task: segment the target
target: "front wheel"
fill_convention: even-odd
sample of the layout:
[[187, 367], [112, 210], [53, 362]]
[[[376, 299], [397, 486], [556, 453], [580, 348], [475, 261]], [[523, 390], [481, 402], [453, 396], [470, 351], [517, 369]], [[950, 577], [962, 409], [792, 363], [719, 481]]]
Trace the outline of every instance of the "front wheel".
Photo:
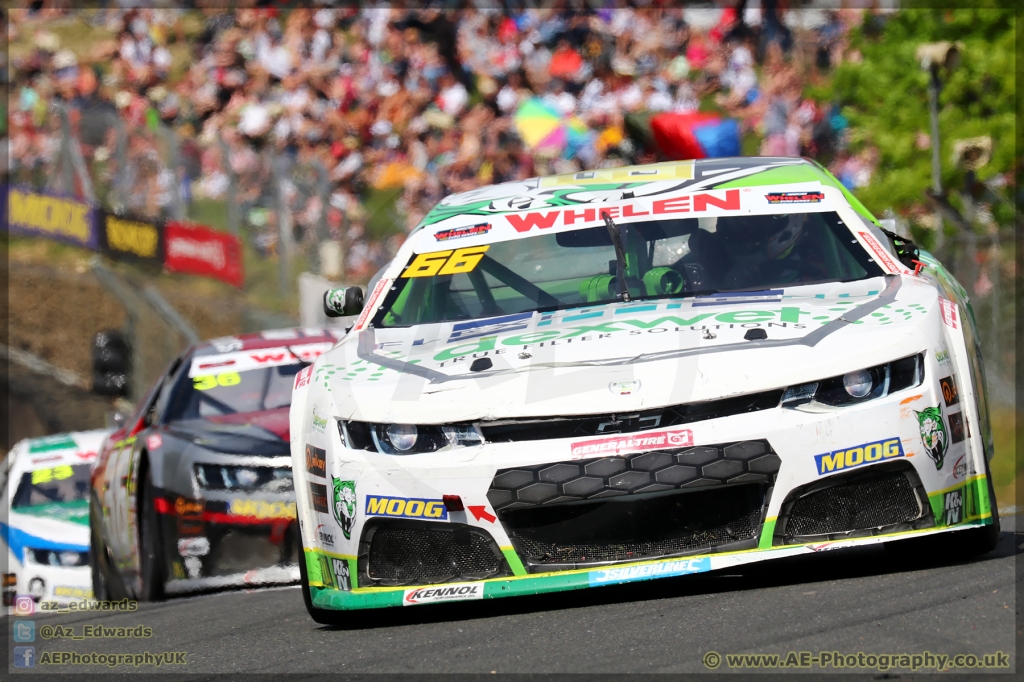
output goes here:
[[163, 599], [165, 578], [162, 536], [159, 517], [156, 510], [151, 476], [147, 470], [140, 497], [138, 515], [140, 519], [139, 528], [139, 536], [141, 592], [138, 596], [140, 601], [159, 601]]
[[300, 547], [299, 559], [300, 579], [300, 585], [303, 597], [305, 607], [311, 618], [316, 622], [323, 625], [335, 625], [339, 623], [340, 619], [339, 614], [332, 611], [319, 608], [313, 605], [310, 589], [305, 555], [305, 551]]
[[101, 526], [102, 511], [93, 497], [90, 501], [90, 541], [89, 562], [92, 582], [93, 598], [100, 601], [110, 601], [110, 591], [108, 585], [108, 579], [105, 568], [107, 562], [106, 547], [102, 539]]
[[996, 548], [1000, 533], [1000, 524], [997, 501], [995, 496], [991, 473], [986, 459], [985, 468], [991, 518], [991, 524], [955, 532], [891, 542], [885, 544], [886, 551], [896, 559], [913, 562], [940, 560], [967, 560], [989, 553]]

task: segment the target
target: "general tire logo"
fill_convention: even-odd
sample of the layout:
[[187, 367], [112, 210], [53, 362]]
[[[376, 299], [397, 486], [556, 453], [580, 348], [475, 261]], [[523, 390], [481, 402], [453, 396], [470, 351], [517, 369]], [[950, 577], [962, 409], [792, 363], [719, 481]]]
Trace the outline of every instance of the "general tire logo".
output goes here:
[[580, 458], [589, 456], [618, 455], [635, 452], [693, 446], [692, 430], [684, 429], [653, 432], [643, 432], [606, 438], [585, 440], [572, 443], [571, 450], [573, 458]]
[[476, 600], [483, 600], [484, 587], [483, 583], [469, 583], [410, 589], [405, 591], [402, 605], [412, 605], [453, 601]]

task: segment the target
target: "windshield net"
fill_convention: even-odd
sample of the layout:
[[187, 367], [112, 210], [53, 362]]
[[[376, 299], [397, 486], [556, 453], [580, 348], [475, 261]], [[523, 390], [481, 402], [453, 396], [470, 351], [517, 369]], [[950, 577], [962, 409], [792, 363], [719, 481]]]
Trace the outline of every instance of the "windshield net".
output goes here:
[[[834, 212], [670, 219], [618, 224], [624, 249], [625, 280], [631, 300], [681, 297], [863, 279], [884, 274]], [[617, 277], [617, 253], [606, 225], [464, 248], [413, 255], [373, 321], [376, 327], [391, 327], [454, 321], [516, 313], [615, 302], [620, 289]]]
[[24, 472], [12, 501], [12, 508], [21, 508], [60, 502], [73, 502], [87, 499], [89, 485], [91, 464], [61, 465]]
[[306, 363], [297, 363], [239, 371], [198, 374], [194, 376], [182, 376], [168, 409], [167, 421], [172, 421], [260, 411], [288, 407], [291, 402], [291, 394], [295, 376]]

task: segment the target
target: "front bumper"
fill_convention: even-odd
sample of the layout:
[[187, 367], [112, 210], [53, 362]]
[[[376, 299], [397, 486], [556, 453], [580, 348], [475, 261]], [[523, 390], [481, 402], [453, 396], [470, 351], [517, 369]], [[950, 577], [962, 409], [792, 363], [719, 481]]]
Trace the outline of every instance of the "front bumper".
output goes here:
[[[929, 383], [859, 405], [835, 409], [779, 408], [693, 423], [677, 447], [642, 448], [600, 456], [573, 439], [493, 444], [436, 454], [396, 457], [338, 448], [327, 459], [326, 479], [354, 482], [356, 502], [349, 540], [327, 548], [306, 532], [303, 543], [314, 606], [329, 609], [354, 609], [533, 594], [712, 571], [758, 561], [903, 538], [918, 534], [951, 532], [992, 522], [982, 447], [976, 433], [951, 444], [941, 467], [923, 449], [916, 411], [943, 400]], [[461, 547], [472, 547], [472, 535], [490, 539], [498, 559], [494, 565], [478, 562], [470, 568], [493, 567], [490, 575], [429, 571], [388, 573], [373, 565], [373, 536], [385, 527], [398, 531], [414, 523], [465, 530]], [[467, 511], [450, 511], [428, 522], [404, 513], [411, 501], [427, 502], [458, 494]], [[323, 525], [341, 517], [307, 502], [301, 506], [304, 523]], [[605, 514], [600, 529], [618, 528], [605, 538], [587, 534], [587, 524], [572, 521], [583, 513]], [[324, 485], [294, 461], [297, 494], [309, 496], [308, 485]], [[715, 518], [695, 520], [690, 511], [732, 496]], [[408, 551], [404, 564], [422, 566], [423, 545]], [[457, 566], [469, 554], [467, 550], [445, 550]], [[617, 506], [623, 512], [609, 516], [602, 511]]]

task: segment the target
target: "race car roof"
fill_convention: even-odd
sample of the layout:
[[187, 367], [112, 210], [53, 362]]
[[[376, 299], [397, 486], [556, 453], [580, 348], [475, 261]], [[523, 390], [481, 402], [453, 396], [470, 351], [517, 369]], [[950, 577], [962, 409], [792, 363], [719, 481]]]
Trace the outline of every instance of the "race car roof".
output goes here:
[[216, 338], [196, 344], [194, 356], [204, 356], [242, 351], [257, 350], [322, 343], [334, 343], [341, 338], [341, 334], [332, 330], [316, 328], [300, 328], [296, 327], [271, 330]]
[[484, 218], [546, 207], [578, 205], [582, 203], [598, 203], [644, 193], [644, 186], [657, 183], [663, 186], [665, 192], [691, 192], [709, 189], [725, 189], [741, 187], [764, 187], [779, 188], [798, 183], [817, 183], [838, 189], [858, 213], [874, 223], [874, 218], [826, 169], [808, 159], [785, 157], [728, 157], [713, 159], [673, 161], [653, 164], [591, 170], [559, 175], [547, 176], [486, 186], [445, 197], [423, 219], [417, 229], [438, 224], [457, 217], [461, 232], [463, 219]]

